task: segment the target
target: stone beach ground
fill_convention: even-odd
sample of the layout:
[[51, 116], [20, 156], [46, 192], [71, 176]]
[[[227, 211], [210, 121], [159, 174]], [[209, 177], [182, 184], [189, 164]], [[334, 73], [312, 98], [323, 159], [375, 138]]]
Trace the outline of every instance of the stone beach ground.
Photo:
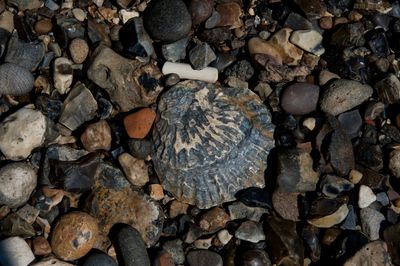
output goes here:
[[400, 0], [0, 0], [0, 266], [63, 266], [72, 265], [95, 266], [187, 266], [295, 266], [312, 265], [381, 266], [400, 265]]

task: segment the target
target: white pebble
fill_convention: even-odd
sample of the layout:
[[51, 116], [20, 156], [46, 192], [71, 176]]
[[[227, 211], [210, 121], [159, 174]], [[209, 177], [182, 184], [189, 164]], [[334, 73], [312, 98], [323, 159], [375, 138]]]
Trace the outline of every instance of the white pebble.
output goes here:
[[220, 242], [224, 245], [225, 245], [231, 240], [233, 236], [230, 234], [228, 230], [224, 229], [220, 231], [219, 231], [217, 235], [218, 238]]
[[10, 266], [26, 266], [30, 264], [35, 258], [35, 257], [30, 248], [28, 244], [22, 238], [18, 237], [11, 237], [0, 241], [0, 264]]
[[54, 62], [54, 71], [53, 76], [54, 82], [54, 86], [60, 94], [64, 94], [68, 92], [72, 83], [73, 79], [73, 74], [72, 63], [69, 59], [61, 57], [57, 58]]
[[376, 201], [376, 195], [375, 195], [370, 187], [363, 185], [360, 186], [359, 195], [358, 204], [360, 208], [365, 208], [367, 207], [371, 204]]
[[119, 17], [122, 21], [123, 25], [124, 24], [129, 20], [135, 17], [139, 17], [139, 13], [136, 11], [135, 10], [129, 11], [125, 9], [123, 9], [119, 11]]

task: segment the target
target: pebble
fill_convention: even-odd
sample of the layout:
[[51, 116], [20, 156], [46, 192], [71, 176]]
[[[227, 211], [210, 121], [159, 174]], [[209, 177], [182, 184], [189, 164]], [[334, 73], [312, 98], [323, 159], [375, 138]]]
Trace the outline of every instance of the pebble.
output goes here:
[[248, 41], [248, 48], [250, 55], [260, 54], [264, 54], [270, 56], [277, 64], [282, 65], [283, 61], [283, 60], [278, 50], [272, 45], [269, 42], [257, 37], [254, 37]]
[[13, 32], [14, 28], [14, 26], [13, 13], [7, 10], [4, 10], [0, 15], [0, 28], [4, 29], [5, 30], [10, 33]]
[[346, 230], [358, 230], [359, 228], [359, 226], [357, 226], [357, 220], [358, 218], [354, 210], [354, 208], [352, 205], [348, 205], [349, 212], [346, 218], [342, 223], [340, 227], [341, 229]]
[[170, 254], [164, 250], [162, 250], [162, 251], [158, 253], [156, 259], [154, 260], [152, 265], [155, 266], [175, 266], [174, 262]]
[[289, 28], [283, 28], [275, 33], [268, 41], [269, 44], [276, 48], [276, 49], [280, 54], [284, 64], [286, 64], [292, 66], [298, 65], [303, 56], [303, 51], [296, 46], [289, 42], [289, 39], [293, 30]]
[[0, 205], [6, 205], [11, 208], [15, 208], [24, 205], [28, 200], [31, 194], [36, 187], [37, 183], [37, 176], [36, 171], [30, 164], [19, 162], [14, 163], [10, 163], [0, 168]]
[[188, 7], [189, 12], [192, 18], [193, 25], [197, 25], [205, 21], [211, 16], [213, 9], [214, 4], [214, 0], [191, 0]]
[[62, 57], [58, 58], [54, 61], [54, 72], [53, 74], [54, 86], [60, 94], [66, 94], [69, 90], [73, 80], [73, 72], [72, 63], [69, 59]]
[[387, 104], [393, 104], [397, 103], [400, 99], [400, 82], [398, 78], [393, 74], [389, 74], [387, 77], [381, 80], [375, 84], [374, 88], [377, 90], [378, 94], [383, 102]]
[[144, 160], [138, 159], [132, 156], [128, 153], [122, 153], [118, 158], [118, 160], [124, 172], [126, 177], [130, 183], [136, 186], [141, 187], [142, 187], [149, 181], [148, 168]]
[[400, 224], [395, 224], [386, 228], [383, 232], [383, 238], [386, 243], [388, 247], [388, 250], [392, 259], [392, 261], [395, 265], [399, 264], [400, 260], [400, 252], [398, 249], [399, 243], [400, 245], [400, 240], [398, 236], [399, 234], [400, 228]]
[[337, 79], [341, 79], [339, 78], [341, 77], [336, 74], [326, 70], [321, 70], [318, 77], [319, 81], [319, 85], [322, 86], [323, 86], [332, 80]]
[[44, 20], [39, 20], [39, 21], [35, 23], [34, 30], [35, 28], [36, 33], [41, 34], [45, 34], [49, 33], [52, 29], [53, 26], [51, 20], [47, 19], [42, 19]]
[[214, 252], [207, 250], [193, 250], [188, 253], [187, 258], [188, 264], [191, 266], [223, 266], [223, 261], [220, 255]]
[[272, 266], [272, 264], [267, 253], [263, 250], [255, 249], [253, 250], [248, 250], [244, 252], [241, 256], [241, 264], [239, 265], [246, 266]]
[[231, 220], [242, 219], [247, 219], [249, 220], [258, 222], [261, 218], [268, 211], [264, 208], [258, 207], [252, 207], [248, 206], [241, 202], [235, 202], [228, 206], [230, 218]]
[[25, 238], [33, 237], [36, 233], [35, 230], [32, 225], [28, 223], [17, 215], [18, 214], [12, 213], [0, 222], [1, 234], [0, 234], [2, 237], [19, 236]]
[[184, 2], [180, 0], [161, 0], [150, 3], [146, 10], [144, 17], [144, 23], [145, 27], [149, 34], [153, 39], [168, 42], [173, 42], [182, 39], [188, 35], [192, 25], [192, 19], [186, 6]]
[[283, 192], [279, 190], [280, 189], [276, 189], [272, 195], [272, 202], [274, 210], [283, 218], [286, 220], [295, 221], [295, 222], [300, 221], [299, 214], [299, 198], [301, 195], [300, 193], [292, 192], [293, 193]]
[[43, 1], [41, 0], [32, 0], [28, 1], [24, 0], [7, 0], [7, 2], [9, 5], [17, 7], [19, 11], [32, 10], [40, 8], [43, 4]]
[[367, 235], [370, 240], [376, 240], [380, 238], [380, 234], [381, 226], [382, 222], [385, 221], [385, 216], [377, 210], [368, 207], [366, 208], [361, 209], [360, 214], [361, 223], [362, 227], [362, 231]]
[[189, 38], [184, 38], [175, 42], [167, 44], [163, 44], [162, 47], [162, 52], [163, 56], [167, 61], [176, 62], [185, 59], [186, 55], [186, 48], [188, 44], [189, 40]]
[[393, 265], [391, 261], [391, 258], [388, 252], [387, 244], [383, 241], [374, 241], [369, 243], [364, 246], [353, 256], [344, 263], [343, 266], [353, 266], [364, 265], [389, 266]]
[[370, 187], [363, 185], [361, 185], [360, 188], [359, 192], [358, 205], [361, 209], [365, 208], [369, 206], [374, 202], [375, 202], [377, 198]]
[[354, 184], [349, 181], [346, 179], [332, 175], [327, 175], [321, 180], [320, 184], [321, 190], [326, 196], [333, 198], [337, 197], [340, 194], [344, 192], [348, 192], [354, 188]]
[[16, 212], [17, 215], [28, 223], [31, 224], [32, 224], [37, 220], [35, 219], [39, 216], [40, 210], [28, 204], [26, 204]]
[[225, 225], [229, 220], [230, 222], [230, 217], [223, 209], [218, 207], [214, 207], [203, 214], [200, 219], [199, 224], [201, 228], [209, 233], [212, 233], [217, 231], [225, 227]]
[[100, 252], [96, 252], [96, 253], [90, 255], [86, 257], [82, 265], [83, 266], [118, 266], [117, 262], [111, 257], [104, 253]]
[[392, 173], [395, 177], [400, 178], [400, 149], [396, 149], [392, 151], [391, 150], [389, 157], [390, 155], [389, 164], [389, 168]]
[[50, 245], [46, 238], [45, 238], [41, 236], [34, 238], [32, 242], [32, 247], [33, 253], [37, 256], [46, 256], [51, 254], [52, 252], [51, 246]]
[[239, 228], [235, 231], [235, 237], [238, 239], [254, 243], [257, 243], [263, 240], [265, 240], [265, 236], [263, 230], [262, 225], [257, 222], [251, 221], [246, 221], [241, 224]]
[[320, 228], [329, 228], [344, 221], [346, 217], [348, 214], [349, 210], [346, 204], [344, 204], [338, 208], [335, 212], [326, 216], [320, 218], [316, 218], [307, 220], [310, 224]]
[[342, 126], [346, 131], [350, 138], [354, 138], [358, 136], [358, 133], [362, 126], [363, 121], [361, 116], [359, 110], [355, 110], [347, 112], [346, 112], [339, 115], [338, 118]]
[[130, 11], [125, 9], [123, 9], [118, 12], [119, 14], [120, 19], [121, 19], [123, 24], [125, 24], [131, 19], [137, 17], [139, 17], [139, 13], [137, 11], [133, 10]]
[[320, 33], [316, 31], [311, 29], [312, 30], [301, 30], [295, 31], [291, 34], [290, 38], [290, 42], [296, 45], [302, 49], [306, 51], [314, 54], [319, 56], [323, 54], [326, 50], [323, 48], [321, 43], [323, 38], [321, 34]]
[[288, 86], [283, 92], [281, 98], [281, 104], [283, 109], [287, 112], [294, 115], [304, 115], [316, 110], [317, 105], [319, 96], [319, 90], [320, 92], [319, 86], [314, 85], [305, 83], [295, 83]]
[[327, 88], [322, 95], [320, 102], [320, 106], [321, 110], [332, 115], [337, 115], [345, 112], [361, 104], [369, 98], [372, 94], [373, 90], [370, 86], [362, 84], [356, 81], [352, 80], [338, 79], [329, 84]]
[[224, 229], [220, 231], [217, 234], [218, 240], [223, 244], [221, 245], [225, 245], [229, 243], [229, 242], [233, 237], [234, 236], [230, 234], [228, 230]]
[[323, 17], [319, 20], [319, 24], [322, 29], [327, 30], [331, 29], [333, 25], [333, 22], [332, 17], [328, 16], [324, 17]]
[[62, 216], [52, 230], [51, 245], [54, 254], [63, 260], [70, 261], [78, 259], [86, 255], [93, 247], [96, 242], [98, 234], [98, 228], [97, 221], [91, 216], [83, 212], [75, 211]]
[[58, 259], [53, 256], [47, 256], [41, 260], [32, 264], [32, 266], [74, 266], [74, 264], [72, 264], [62, 261]]
[[30, 265], [31, 262], [35, 260], [35, 257], [31, 250], [29, 246], [25, 241], [25, 240], [19, 237], [10, 237], [0, 241], [0, 262], [2, 265], [13, 266], [23, 266]]
[[214, 26], [221, 27], [228, 27], [231, 29], [240, 28], [243, 24], [242, 20], [240, 18], [242, 14], [242, 9], [238, 3], [232, 2], [228, 3], [224, 3], [218, 4], [215, 8], [216, 12], [219, 14], [219, 18], [218, 23]]
[[79, 8], [73, 8], [72, 11], [73, 16], [79, 21], [83, 22], [87, 17], [86, 12]]
[[77, 38], [72, 40], [69, 46], [69, 51], [71, 55], [72, 60], [77, 64], [82, 64], [86, 59], [89, 53], [89, 47], [87, 43], [84, 39]]
[[353, 169], [352, 169], [349, 174], [349, 178], [350, 182], [352, 182], [354, 184], [358, 184], [361, 180], [363, 176], [363, 175], [360, 171]]
[[189, 51], [189, 59], [192, 65], [195, 70], [199, 70], [203, 69], [209, 65], [210, 63], [216, 59], [216, 56], [214, 52], [210, 46], [206, 43], [202, 43], [197, 45]]
[[8, 159], [17, 161], [18, 160], [26, 159], [34, 149], [43, 145], [45, 139], [47, 128], [47, 121], [45, 116], [39, 111], [34, 109], [34, 105], [26, 105], [26, 106], [6, 117], [2, 122], [0, 126], [0, 150]]
[[151, 198], [155, 200], [162, 200], [164, 198], [164, 194], [163, 187], [159, 184], [150, 184], [148, 187], [148, 191]]
[[179, 239], [175, 239], [177, 240], [172, 240], [166, 241], [163, 245], [163, 249], [169, 253], [173, 259], [174, 263], [180, 265], [180, 264], [184, 264], [185, 260], [185, 252], [182, 245], [184, 243]]
[[272, 207], [271, 198], [270, 194], [266, 189], [255, 187], [249, 187], [249, 188], [242, 190], [236, 194], [236, 198], [237, 198], [242, 202], [248, 206], [253, 207], [259, 207], [269, 209], [273, 208]]
[[105, 150], [107, 151], [111, 149], [112, 140], [111, 129], [107, 122], [105, 120], [101, 120], [95, 123], [88, 126], [83, 133], [80, 138], [82, 143], [84, 147], [87, 151], [92, 152], [98, 150]]
[[319, 174], [313, 170], [313, 161], [311, 157], [308, 153], [295, 149], [290, 149], [284, 150], [278, 153], [278, 174], [277, 181], [279, 189], [284, 192], [304, 192], [316, 190], [315, 189], [319, 179]]
[[124, 120], [124, 125], [128, 135], [131, 138], [142, 139], [146, 137], [146, 136], [149, 132], [152, 126], [156, 116], [156, 113], [150, 108], [144, 108], [140, 110], [125, 117]]
[[130, 226], [126, 225], [117, 225], [116, 231], [113, 242], [116, 251], [120, 259], [119, 263], [126, 266], [150, 266], [150, 260], [148, 256], [145, 244], [139, 232], [134, 228]]

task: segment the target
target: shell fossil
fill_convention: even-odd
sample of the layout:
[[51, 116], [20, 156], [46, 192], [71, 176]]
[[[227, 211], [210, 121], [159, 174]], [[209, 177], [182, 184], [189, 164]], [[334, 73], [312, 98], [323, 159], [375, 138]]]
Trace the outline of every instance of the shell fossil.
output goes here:
[[33, 88], [34, 84], [34, 78], [31, 72], [25, 68], [11, 63], [5, 63], [0, 65], [0, 95], [5, 95], [3, 94], [18, 96], [26, 94]]
[[234, 199], [235, 192], [251, 186], [264, 187], [264, 172], [267, 166], [267, 158], [274, 145], [273, 134], [274, 127], [268, 110], [256, 94], [247, 89], [229, 88], [221, 88], [211, 84], [199, 81], [186, 81], [177, 84], [160, 97], [157, 117], [152, 136], [153, 146], [152, 157], [155, 169], [165, 189], [173, 194], [177, 199], [197, 206], [201, 208], [208, 208]]

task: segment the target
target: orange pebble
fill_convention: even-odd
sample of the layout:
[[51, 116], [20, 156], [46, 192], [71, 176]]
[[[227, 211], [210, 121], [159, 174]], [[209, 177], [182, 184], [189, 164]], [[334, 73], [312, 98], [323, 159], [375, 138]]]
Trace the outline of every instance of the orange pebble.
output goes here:
[[149, 132], [155, 119], [156, 115], [156, 113], [150, 108], [145, 108], [129, 115], [124, 118], [124, 125], [128, 135], [131, 138], [141, 139], [145, 137]]

